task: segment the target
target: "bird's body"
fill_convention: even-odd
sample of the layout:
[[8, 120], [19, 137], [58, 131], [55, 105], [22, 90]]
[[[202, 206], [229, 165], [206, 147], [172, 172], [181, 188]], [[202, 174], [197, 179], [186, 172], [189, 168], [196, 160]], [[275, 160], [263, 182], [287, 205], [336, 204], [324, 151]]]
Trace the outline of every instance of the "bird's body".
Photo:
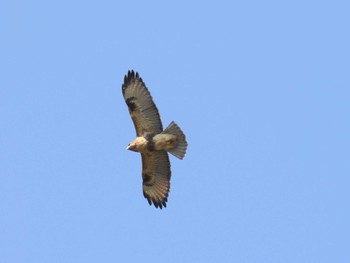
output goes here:
[[138, 137], [128, 145], [127, 149], [133, 151], [137, 152], [144, 153], [163, 150], [168, 151], [176, 147], [177, 143], [177, 139], [175, 135], [171, 134], [159, 134], [155, 135], [151, 134], [150, 136], [144, 136]]
[[128, 145], [127, 149], [133, 151], [141, 153], [142, 161], [143, 192], [149, 203], [161, 208], [166, 206], [167, 199], [170, 188], [170, 183], [171, 173], [168, 152], [181, 159], [185, 156], [188, 145], [184, 134], [180, 128], [175, 122], [171, 122], [167, 128], [163, 130], [159, 113], [148, 90], [139, 75], [133, 71], [129, 71], [125, 78], [122, 87], [123, 95], [129, 110], [130, 115], [134, 123], [137, 137]]

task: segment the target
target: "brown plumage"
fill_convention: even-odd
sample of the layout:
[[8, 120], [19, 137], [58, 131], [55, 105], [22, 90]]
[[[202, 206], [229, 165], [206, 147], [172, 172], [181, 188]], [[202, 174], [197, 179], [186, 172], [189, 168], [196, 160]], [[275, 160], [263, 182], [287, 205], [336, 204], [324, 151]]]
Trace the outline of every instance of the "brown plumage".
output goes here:
[[187, 149], [187, 144], [185, 135], [177, 124], [172, 121], [164, 131], [158, 110], [145, 84], [138, 74], [128, 70], [128, 74], [124, 78], [124, 82], [122, 86], [123, 95], [127, 105], [136, 130], [136, 139], [128, 145], [127, 149], [141, 153], [142, 161], [143, 194], [151, 206], [152, 202], [158, 208], [165, 207], [170, 189], [170, 184], [171, 172], [168, 152], [181, 159], [184, 157]]

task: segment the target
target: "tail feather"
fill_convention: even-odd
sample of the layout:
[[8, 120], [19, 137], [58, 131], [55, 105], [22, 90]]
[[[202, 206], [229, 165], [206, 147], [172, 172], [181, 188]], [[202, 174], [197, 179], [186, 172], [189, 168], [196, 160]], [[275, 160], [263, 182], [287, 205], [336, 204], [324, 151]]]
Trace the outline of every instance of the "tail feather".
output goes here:
[[170, 153], [180, 159], [183, 159], [186, 153], [187, 148], [188, 144], [187, 143], [185, 134], [184, 134], [179, 126], [173, 121], [169, 124], [169, 126], [161, 133], [164, 134], [170, 134], [175, 135], [177, 139], [177, 143], [175, 147], [167, 151]]

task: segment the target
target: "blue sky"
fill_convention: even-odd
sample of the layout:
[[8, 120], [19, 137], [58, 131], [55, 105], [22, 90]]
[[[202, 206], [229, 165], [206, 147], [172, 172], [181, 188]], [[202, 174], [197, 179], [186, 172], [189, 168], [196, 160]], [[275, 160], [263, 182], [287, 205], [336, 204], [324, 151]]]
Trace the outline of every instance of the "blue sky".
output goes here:
[[[6, 263], [27, 262], [212, 262], [350, 262], [349, 160], [350, 154], [350, 100], [349, 4], [345, 1], [178, 1], [171, 3], [160, 1], [19, 1], [1, 1], [0, 8], [0, 70], [0, 261]], [[187, 134], [189, 148], [184, 161], [171, 157], [172, 177], [168, 208], [161, 210], [150, 207], [142, 195], [141, 178], [141, 162], [139, 154], [124, 149], [134, 137], [135, 131], [121, 92], [122, 79], [130, 68], [138, 71], [148, 87], [160, 111], [164, 127], [174, 119]]]

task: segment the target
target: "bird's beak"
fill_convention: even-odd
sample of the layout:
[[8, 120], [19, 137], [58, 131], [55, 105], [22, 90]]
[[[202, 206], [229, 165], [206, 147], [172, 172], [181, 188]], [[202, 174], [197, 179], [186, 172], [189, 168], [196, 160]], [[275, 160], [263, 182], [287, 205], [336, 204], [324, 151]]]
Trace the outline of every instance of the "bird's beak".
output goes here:
[[126, 150], [129, 150], [130, 146], [128, 145], [126, 148]]

